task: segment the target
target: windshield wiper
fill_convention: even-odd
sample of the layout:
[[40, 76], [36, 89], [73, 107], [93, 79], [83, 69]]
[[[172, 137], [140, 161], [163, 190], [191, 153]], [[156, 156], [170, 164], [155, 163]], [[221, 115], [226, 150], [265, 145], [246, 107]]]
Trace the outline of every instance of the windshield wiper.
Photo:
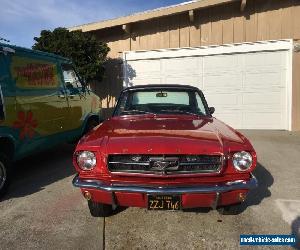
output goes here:
[[133, 113], [148, 114], [156, 115], [156, 114], [151, 112], [140, 110], [126, 110], [121, 112], [123, 115], [123, 113], [128, 114]]
[[200, 116], [203, 114], [199, 114], [186, 111], [180, 110], [162, 110], [160, 111], [164, 112], [179, 113], [192, 115], [196, 116]]

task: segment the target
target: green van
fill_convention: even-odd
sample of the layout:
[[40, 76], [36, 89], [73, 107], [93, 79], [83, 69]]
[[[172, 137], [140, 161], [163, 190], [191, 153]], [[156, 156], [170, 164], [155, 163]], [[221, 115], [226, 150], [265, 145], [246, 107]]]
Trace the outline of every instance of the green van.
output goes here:
[[100, 98], [93, 93], [83, 82], [72, 65], [70, 60], [53, 54], [32, 50], [0, 43], [0, 197], [4, 194], [11, 178], [11, 163], [15, 161], [38, 151], [52, 147], [57, 144], [63, 142], [73, 142], [80, 138], [84, 133], [99, 123], [101, 118], [101, 105]]

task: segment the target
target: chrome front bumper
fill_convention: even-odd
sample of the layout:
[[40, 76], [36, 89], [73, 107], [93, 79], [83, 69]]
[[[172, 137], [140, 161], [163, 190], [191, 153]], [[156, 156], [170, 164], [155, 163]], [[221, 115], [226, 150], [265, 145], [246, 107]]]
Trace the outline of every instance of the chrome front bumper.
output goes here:
[[100, 190], [110, 192], [112, 193], [117, 192], [146, 193], [144, 194], [179, 194], [202, 193], [222, 193], [235, 190], [240, 190], [244, 189], [247, 190], [255, 188], [258, 186], [258, 182], [254, 175], [251, 174], [251, 178], [247, 181], [243, 180], [237, 180], [229, 182], [219, 185], [196, 185], [190, 186], [157, 186], [135, 185], [112, 184], [110, 185], [106, 184], [101, 181], [97, 180], [93, 180], [81, 179], [77, 174], [73, 180], [73, 185], [76, 187], [83, 188]]

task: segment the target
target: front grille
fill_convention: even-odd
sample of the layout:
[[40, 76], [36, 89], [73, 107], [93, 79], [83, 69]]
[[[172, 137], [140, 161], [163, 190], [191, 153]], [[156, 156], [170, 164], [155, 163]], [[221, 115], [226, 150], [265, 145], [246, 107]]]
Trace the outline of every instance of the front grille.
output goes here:
[[181, 174], [204, 173], [216, 173], [220, 172], [223, 164], [222, 155], [134, 155], [130, 155], [109, 155], [108, 160], [108, 167], [111, 172], [137, 173], [150, 174]]

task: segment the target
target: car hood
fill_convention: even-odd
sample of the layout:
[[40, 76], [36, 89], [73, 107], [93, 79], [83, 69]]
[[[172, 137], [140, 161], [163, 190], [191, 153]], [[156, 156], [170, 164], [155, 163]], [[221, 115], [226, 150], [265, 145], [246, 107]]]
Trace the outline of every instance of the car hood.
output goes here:
[[224, 153], [232, 149], [237, 148], [246, 150], [252, 147], [248, 140], [239, 133], [223, 123], [214, 118], [189, 116], [182, 115], [178, 116], [142, 116], [137, 116], [115, 117], [106, 121], [98, 127], [91, 133], [82, 139], [80, 143], [92, 146], [102, 146], [102, 153], [111, 154], [203, 154], [217, 154]]

